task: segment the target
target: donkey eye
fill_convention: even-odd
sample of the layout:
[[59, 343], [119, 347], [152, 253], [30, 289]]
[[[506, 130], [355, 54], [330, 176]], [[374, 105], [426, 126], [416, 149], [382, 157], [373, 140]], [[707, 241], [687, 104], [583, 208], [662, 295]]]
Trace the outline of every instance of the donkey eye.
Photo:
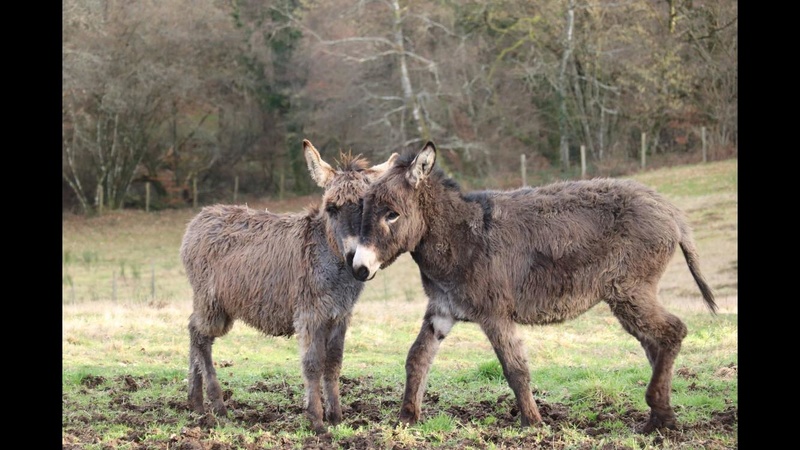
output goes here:
[[394, 222], [399, 218], [399, 214], [393, 211], [389, 211], [386, 215], [385, 218], [388, 223], [392, 223]]
[[339, 208], [335, 205], [334, 204], [330, 204], [326, 206], [326, 212], [330, 215], [335, 215], [339, 212]]

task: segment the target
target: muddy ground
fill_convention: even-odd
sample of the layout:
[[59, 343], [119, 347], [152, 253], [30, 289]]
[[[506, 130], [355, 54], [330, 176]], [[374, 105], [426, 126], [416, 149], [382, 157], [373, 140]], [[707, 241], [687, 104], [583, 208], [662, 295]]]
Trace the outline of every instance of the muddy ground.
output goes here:
[[[606, 424], [621, 420], [631, 431], [636, 429], [647, 420], [647, 411], [630, 409], [620, 414], [599, 414], [595, 420], [576, 420], [568, 417], [568, 408], [561, 404], [537, 400], [541, 415], [552, 431], [544, 440], [535, 433], [522, 434], [508, 433], [508, 429], [518, 427], [519, 419], [512, 394], [502, 394], [491, 400], [483, 400], [463, 405], [442, 405], [436, 392], [426, 392], [423, 407], [423, 415], [430, 417], [444, 412], [463, 424], [480, 423], [480, 439], [460, 438], [453, 442], [456, 431], [451, 432], [445, 443], [426, 440], [407, 445], [399, 437], [396, 443], [386, 433], [392, 433], [393, 417], [387, 417], [386, 410], [399, 411], [400, 393], [373, 385], [369, 377], [356, 379], [343, 377], [340, 383], [344, 423], [356, 430], [362, 427], [355, 435], [335, 440], [330, 433], [300, 439], [280, 434], [285, 431], [293, 433], [306, 426], [299, 389], [280, 382], [261, 381], [250, 387], [251, 391], [285, 392], [295, 406], [279, 408], [265, 403], [250, 404], [237, 400], [231, 389], [224, 389], [229, 415], [220, 419], [209, 413], [202, 415], [189, 411], [184, 397], [169, 398], [162, 402], [137, 403], [131, 400], [131, 393], [148, 388], [150, 380], [128, 375], [109, 380], [89, 375], [82, 380], [81, 393], [91, 395], [93, 390], [102, 390], [110, 399], [110, 407], [74, 414], [62, 414], [62, 449], [67, 450], [83, 449], [90, 444], [98, 445], [101, 441], [98, 430], [119, 425], [127, 426], [131, 430], [126, 435], [103, 444], [101, 448], [208, 450], [277, 448], [332, 449], [379, 449], [486, 448], [493, 444], [498, 448], [518, 449], [529, 448], [574, 448], [576, 429], [595, 438], [589, 448], [601, 448], [605, 450], [633, 448], [615, 443]], [[738, 425], [738, 408], [730, 405], [726, 410], [712, 414], [708, 419], [692, 425], [679, 424], [678, 429], [658, 431], [653, 443], [672, 448], [736, 448], [719, 443], [718, 435], [736, 436]], [[223, 442], [213, 429], [226, 421], [248, 430], [250, 436], [259, 436], [254, 443], [243, 437], [227, 437]], [[145, 434], [154, 427], [174, 431], [161, 438]], [[63, 394], [64, 410], [75, 410], [74, 400]], [[190, 418], [186, 426], [177, 427], [178, 417]]]

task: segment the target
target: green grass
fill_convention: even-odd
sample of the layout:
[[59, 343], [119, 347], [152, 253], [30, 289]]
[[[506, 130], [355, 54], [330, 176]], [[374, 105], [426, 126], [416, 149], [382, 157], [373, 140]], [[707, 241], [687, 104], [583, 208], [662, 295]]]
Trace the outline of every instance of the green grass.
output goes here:
[[688, 196], [702, 196], [715, 194], [736, 193], [738, 188], [738, 159], [730, 159], [708, 164], [668, 167], [656, 170], [644, 172], [632, 177], [655, 188], [664, 195], [674, 198]]
[[[552, 448], [738, 448], [738, 422], [727, 428], [710, 428], [711, 418], [738, 411], [738, 296], [736, 160], [644, 172], [635, 177], [663, 192], [686, 211], [698, 241], [702, 269], [717, 294], [721, 314], [712, 317], [705, 308], [682, 258], [676, 257], [665, 273], [659, 293], [665, 306], [684, 320], [689, 331], [674, 367], [672, 404], [687, 431], [667, 437], [635, 435], [629, 427], [631, 414], [646, 417], [644, 393], [651, 371], [639, 343], [622, 329], [604, 304], [563, 325], [518, 328], [526, 347], [533, 393], [539, 405], [566, 413], [556, 426], [544, 424], [524, 430], [517, 427], [518, 418], [509, 414], [516, 405], [493, 350], [476, 324], [458, 323], [443, 342], [429, 374], [421, 421], [413, 427], [395, 426], [405, 381], [405, 357], [419, 330], [426, 303], [415, 264], [406, 254], [370, 281], [356, 307], [346, 341], [341, 385], [345, 419], [322, 444], [335, 448], [506, 448], [514, 446]], [[65, 448], [176, 448], [194, 437], [208, 448], [300, 448], [317, 445], [302, 411], [303, 389], [297, 339], [269, 337], [241, 323], [213, 345], [220, 383], [239, 405], [224, 418], [207, 419], [185, 409], [188, 341], [186, 326], [191, 308], [191, 292], [177, 257], [184, 226], [195, 212], [167, 210], [158, 212], [123, 211], [92, 218], [65, 216], [62, 231], [62, 439]], [[587, 427], [604, 430], [596, 435], [587, 434]]]

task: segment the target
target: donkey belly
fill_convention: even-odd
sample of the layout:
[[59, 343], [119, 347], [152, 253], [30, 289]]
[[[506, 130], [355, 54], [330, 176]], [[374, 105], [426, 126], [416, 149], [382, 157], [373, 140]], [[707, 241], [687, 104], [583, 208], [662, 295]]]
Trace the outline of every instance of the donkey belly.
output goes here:
[[575, 318], [587, 311], [597, 304], [601, 299], [595, 296], [551, 296], [553, 297], [531, 298], [521, 298], [517, 300], [514, 319], [516, 323], [532, 325], [536, 324], [540, 325], [561, 323]]
[[516, 283], [515, 294], [515, 321], [524, 324], [548, 324], [559, 323], [576, 318], [593, 307], [604, 298], [604, 289], [610, 282], [608, 278], [610, 273], [593, 264], [580, 267], [574, 267], [569, 270], [560, 270], [555, 266], [530, 270], [521, 282]]
[[295, 307], [295, 300], [283, 295], [272, 295], [277, 293], [254, 292], [247, 295], [227, 298], [223, 303], [230, 317], [243, 322], [267, 335], [276, 336], [291, 336], [295, 333], [293, 322]]
[[304, 290], [302, 285], [286, 266], [280, 268], [281, 261], [273, 261], [257, 258], [253, 253], [231, 255], [215, 264], [215, 297], [228, 317], [239, 320], [268, 335], [281, 336], [290, 336], [294, 334], [293, 319], [298, 299]]

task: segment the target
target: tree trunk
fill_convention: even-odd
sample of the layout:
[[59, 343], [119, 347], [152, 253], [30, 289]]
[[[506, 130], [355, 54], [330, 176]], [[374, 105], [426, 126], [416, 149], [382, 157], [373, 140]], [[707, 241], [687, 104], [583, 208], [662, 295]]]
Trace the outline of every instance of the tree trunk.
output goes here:
[[559, 106], [559, 115], [558, 120], [560, 136], [560, 154], [562, 170], [569, 170], [569, 130], [567, 104], [566, 106], [568, 85], [567, 78], [567, 70], [573, 47], [574, 10], [575, 6], [574, 0], [569, 0], [566, 18], [565, 37], [563, 43], [563, 51], [557, 85], [557, 90]]
[[[408, 70], [404, 44], [404, 36], [402, 26], [402, 12], [398, 0], [392, 0], [391, 5], [394, 14], [393, 29], [393, 35], [398, 54], [400, 65], [400, 75], [403, 94], [406, 104], [411, 107], [412, 115], [419, 137], [424, 141], [430, 140], [430, 133], [423, 117], [422, 118], [421, 110], [412, 86]], [[406, 137], [403, 137], [404, 142]]]

